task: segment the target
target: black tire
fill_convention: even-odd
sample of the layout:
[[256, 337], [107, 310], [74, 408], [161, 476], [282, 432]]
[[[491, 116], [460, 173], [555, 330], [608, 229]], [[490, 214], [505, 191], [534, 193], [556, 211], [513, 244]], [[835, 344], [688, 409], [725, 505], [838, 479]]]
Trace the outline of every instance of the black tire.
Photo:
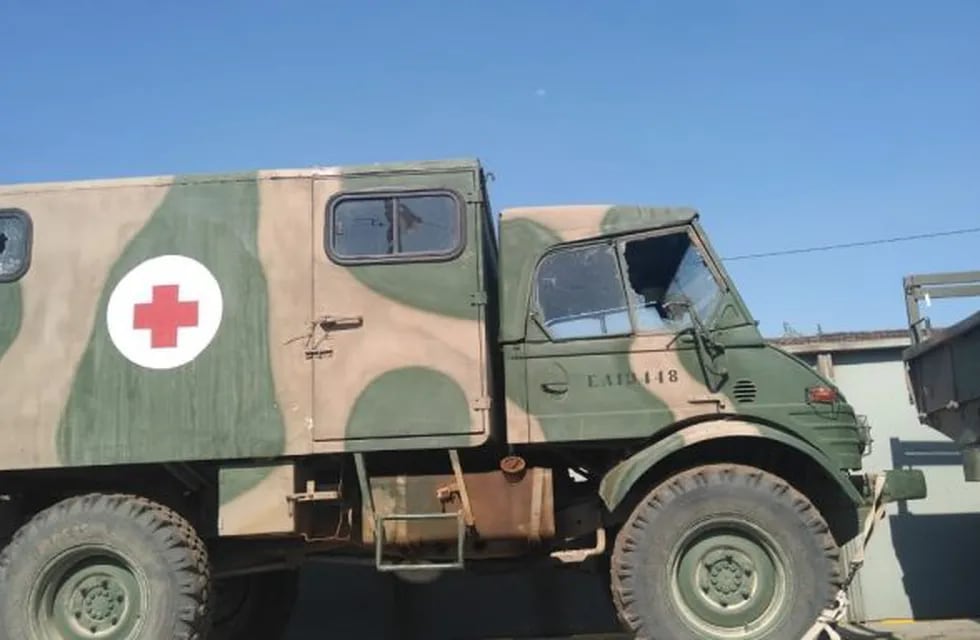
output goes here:
[[285, 637], [299, 591], [299, 570], [288, 569], [233, 577], [216, 581], [215, 585], [213, 626], [209, 640], [245, 640], [256, 638], [275, 640]]
[[[91, 638], [93, 627], [105, 637], [133, 640], [205, 640], [209, 623], [210, 576], [206, 548], [190, 524], [173, 510], [136, 496], [94, 494], [66, 499], [43, 511], [18, 530], [0, 556], [0, 638], [14, 640], [45, 640], [49, 638]], [[60, 635], [41, 632], [61, 628]]]
[[623, 624], [641, 640], [714, 640], [783, 640], [800, 637], [815, 622], [821, 610], [831, 604], [842, 582], [837, 545], [820, 513], [805, 496], [781, 479], [757, 468], [732, 464], [713, 464], [681, 472], [656, 487], [638, 504], [616, 538], [611, 558], [611, 587], [614, 605]]

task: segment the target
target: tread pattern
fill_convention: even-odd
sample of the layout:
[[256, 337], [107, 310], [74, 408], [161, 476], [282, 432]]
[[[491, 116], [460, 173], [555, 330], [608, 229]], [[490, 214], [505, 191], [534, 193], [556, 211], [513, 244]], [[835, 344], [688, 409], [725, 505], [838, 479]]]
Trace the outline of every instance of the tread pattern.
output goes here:
[[792, 505], [821, 550], [830, 567], [828, 597], [824, 606], [830, 606], [843, 581], [840, 552], [829, 526], [819, 511], [806, 496], [780, 477], [755, 467], [730, 463], [704, 465], [678, 473], [654, 488], [637, 505], [623, 526], [614, 544], [610, 564], [611, 578], [610, 587], [615, 609], [620, 620], [639, 640], [656, 638], [652, 629], [646, 628], [639, 612], [633, 587], [633, 566], [626, 557], [637, 548], [639, 538], [657, 513], [662, 511], [675, 499], [698, 487], [738, 484], [770, 492], [778, 501]]
[[95, 493], [68, 498], [40, 512], [18, 530], [0, 555], [0, 588], [5, 583], [7, 570], [11, 561], [42, 527], [67, 517], [95, 512], [112, 513], [139, 524], [166, 558], [175, 574], [180, 589], [178, 615], [181, 625], [175, 632], [174, 640], [200, 640], [206, 638], [211, 616], [210, 599], [211, 576], [207, 548], [191, 524], [174, 510], [139, 496], [127, 494], [101, 494]]

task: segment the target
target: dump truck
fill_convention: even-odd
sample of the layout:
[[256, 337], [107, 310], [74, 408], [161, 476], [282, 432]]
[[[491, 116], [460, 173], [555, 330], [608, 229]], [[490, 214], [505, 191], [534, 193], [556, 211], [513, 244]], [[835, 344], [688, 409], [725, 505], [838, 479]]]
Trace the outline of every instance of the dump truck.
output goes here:
[[903, 280], [910, 340], [910, 344], [903, 354], [911, 402], [916, 408], [920, 421], [953, 441], [961, 453], [965, 481], [980, 482], [980, 310], [947, 327], [934, 327], [930, 317], [922, 313], [921, 303], [931, 304], [933, 300], [980, 296], [980, 270], [906, 275]]
[[839, 388], [802, 361], [768, 343], [709, 240], [696, 210], [685, 206], [596, 205], [530, 206], [492, 213], [487, 172], [478, 158], [300, 169], [19, 184], [0, 187], [0, 630], [9, 639], [279, 638], [289, 614], [300, 569], [307, 562], [362, 562], [391, 577], [437, 577], [444, 572], [569, 567], [601, 572], [625, 629], [644, 639], [797, 639], [833, 608], [853, 566], [841, 559], [841, 548], [862, 535], [865, 516], [889, 501], [925, 497], [925, 480], [919, 471], [862, 469], [870, 434]]

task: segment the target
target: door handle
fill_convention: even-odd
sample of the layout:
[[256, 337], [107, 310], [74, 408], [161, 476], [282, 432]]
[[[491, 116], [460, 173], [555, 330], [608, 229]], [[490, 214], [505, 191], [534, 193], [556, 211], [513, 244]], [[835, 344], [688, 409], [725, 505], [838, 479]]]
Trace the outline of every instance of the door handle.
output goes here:
[[[359, 328], [363, 326], [363, 316], [357, 316], [343, 317], [324, 315], [308, 323], [308, 330], [306, 334], [287, 340], [285, 344], [289, 344], [296, 341], [301, 341], [305, 342], [304, 353], [305, 359], [321, 358], [326, 355], [330, 355], [334, 352], [332, 348], [324, 348], [320, 346], [329, 338], [330, 331], [339, 331]], [[319, 337], [316, 336], [319, 328]]]
[[544, 391], [553, 394], [565, 394], [568, 390], [568, 382], [545, 382], [540, 385]]

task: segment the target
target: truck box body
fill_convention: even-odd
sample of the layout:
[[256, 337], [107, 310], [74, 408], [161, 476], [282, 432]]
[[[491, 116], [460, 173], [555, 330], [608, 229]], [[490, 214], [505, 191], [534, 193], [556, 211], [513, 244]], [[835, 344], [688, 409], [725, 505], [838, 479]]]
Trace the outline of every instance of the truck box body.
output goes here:
[[[181, 177], [17, 187], [0, 190], [2, 209], [27, 211], [33, 226], [31, 266], [20, 281], [1, 287], [0, 387], [0, 440], [18, 445], [0, 448], [0, 469], [182, 460], [256, 458], [352, 450], [478, 445], [489, 437], [489, 413], [478, 408], [489, 394], [484, 264], [489, 221], [476, 167], [463, 163], [381, 172], [364, 169], [275, 172], [185, 179]], [[386, 218], [396, 202], [401, 222], [396, 252]], [[365, 255], [387, 253], [404, 258], [403, 262], [357, 264]], [[357, 198], [341, 197], [348, 190], [358, 190]]]

